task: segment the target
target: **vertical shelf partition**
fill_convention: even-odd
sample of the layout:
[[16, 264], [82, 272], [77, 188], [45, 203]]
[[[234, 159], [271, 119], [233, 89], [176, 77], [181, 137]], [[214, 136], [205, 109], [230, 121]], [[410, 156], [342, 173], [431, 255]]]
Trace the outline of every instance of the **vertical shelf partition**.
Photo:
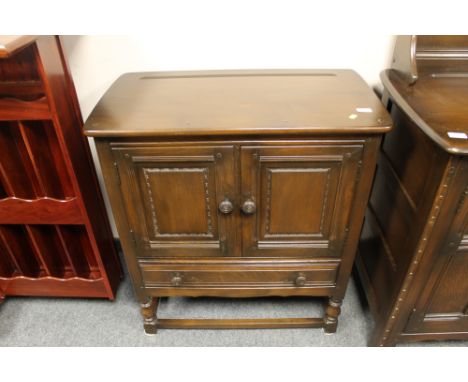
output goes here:
[[0, 176], [8, 191], [0, 191], [0, 195], [28, 199], [47, 197], [59, 199], [74, 197], [74, 193], [53, 125], [50, 121], [10, 121], [8, 122], [0, 122], [0, 158], [2, 169]]
[[0, 36], [0, 78], [0, 301], [7, 295], [61, 296], [76, 297], [101, 297], [113, 299], [122, 274], [87, 141], [82, 132], [82, 120], [77, 105], [76, 95], [58, 37], [42, 36], [38, 38], [15, 36]]

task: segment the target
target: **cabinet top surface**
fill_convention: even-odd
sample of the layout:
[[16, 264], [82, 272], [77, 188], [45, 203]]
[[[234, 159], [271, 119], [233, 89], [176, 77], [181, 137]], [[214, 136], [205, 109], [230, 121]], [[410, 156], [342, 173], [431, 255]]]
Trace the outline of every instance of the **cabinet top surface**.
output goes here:
[[398, 71], [390, 69], [383, 72], [381, 76], [383, 84], [396, 104], [435, 142], [445, 150], [454, 154], [468, 154], [468, 110], [467, 106], [468, 94], [468, 76], [463, 73], [444, 73], [422, 76], [413, 84], [409, 84], [404, 77]]
[[225, 135], [284, 134], [375, 134], [387, 132], [391, 126], [391, 118], [377, 97], [364, 81], [352, 70], [258, 70], [253, 71], [154, 72], [125, 74], [118, 78], [101, 99], [85, 124], [85, 133], [90, 136], [110, 137], [126, 136]]
[[0, 58], [8, 57], [15, 53], [18, 50], [33, 42], [37, 39], [37, 36], [23, 35], [0, 35]]

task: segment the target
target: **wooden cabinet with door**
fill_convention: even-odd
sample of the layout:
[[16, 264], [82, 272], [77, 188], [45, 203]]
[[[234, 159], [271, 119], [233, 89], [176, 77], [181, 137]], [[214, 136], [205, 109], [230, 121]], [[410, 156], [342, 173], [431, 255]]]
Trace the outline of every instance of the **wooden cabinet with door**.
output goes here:
[[[388, 114], [363, 81], [352, 71], [242, 71], [238, 72], [137, 73], [122, 75], [103, 97], [86, 123], [87, 135], [94, 136], [113, 210], [128, 265], [145, 319], [145, 331], [154, 333], [157, 328], [206, 327], [222, 328], [241, 327], [322, 327], [334, 333], [353, 260], [381, 137], [391, 125]], [[225, 297], [296, 296], [325, 296], [328, 302], [324, 317], [284, 319], [234, 320], [202, 320], [158, 319], [154, 311], [160, 296], [220, 296]], [[366, 108], [364, 113], [355, 110], [362, 107]]]
[[385, 88], [384, 99], [396, 127], [384, 137], [356, 263], [376, 323], [369, 343], [375, 346], [387, 346], [402, 342], [429, 340], [468, 339], [468, 203], [466, 197], [468, 193], [468, 111], [466, 104], [468, 97], [468, 36], [400, 36], [397, 42], [393, 68], [382, 73], [381, 77]]

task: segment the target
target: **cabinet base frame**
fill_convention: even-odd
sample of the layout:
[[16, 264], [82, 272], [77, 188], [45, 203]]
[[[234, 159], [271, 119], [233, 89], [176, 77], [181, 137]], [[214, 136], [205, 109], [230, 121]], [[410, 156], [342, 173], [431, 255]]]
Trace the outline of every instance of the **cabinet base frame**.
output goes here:
[[156, 334], [158, 329], [271, 329], [294, 328], [323, 328], [325, 332], [331, 334], [336, 332], [337, 318], [332, 328], [327, 321], [327, 315], [322, 318], [279, 318], [265, 319], [261, 318], [253, 319], [187, 319], [163, 319], [157, 318], [157, 310], [159, 303], [159, 297], [152, 297], [145, 303], [141, 304], [141, 312], [144, 319], [144, 329], [146, 334]]

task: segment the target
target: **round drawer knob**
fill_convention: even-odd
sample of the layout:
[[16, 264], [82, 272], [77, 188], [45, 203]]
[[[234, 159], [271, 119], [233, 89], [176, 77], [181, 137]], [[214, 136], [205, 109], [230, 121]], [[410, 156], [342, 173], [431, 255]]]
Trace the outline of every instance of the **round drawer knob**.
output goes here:
[[220, 202], [218, 207], [220, 212], [223, 214], [229, 214], [233, 211], [233, 207], [234, 208], [232, 203], [229, 199], [225, 198], [224, 200]]
[[248, 199], [243, 203], [241, 208], [243, 213], [247, 215], [250, 215], [255, 213], [256, 211], [256, 206], [255, 202], [251, 199]]
[[174, 286], [180, 286], [182, 282], [182, 278], [178, 275], [174, 276], [171, 280], [171, 284]]
[[297, 286], [304, 286], [306, 282], [306, 277], [301, 275], [302, 276], [298, 276], [295, 280], [296, 287]]

